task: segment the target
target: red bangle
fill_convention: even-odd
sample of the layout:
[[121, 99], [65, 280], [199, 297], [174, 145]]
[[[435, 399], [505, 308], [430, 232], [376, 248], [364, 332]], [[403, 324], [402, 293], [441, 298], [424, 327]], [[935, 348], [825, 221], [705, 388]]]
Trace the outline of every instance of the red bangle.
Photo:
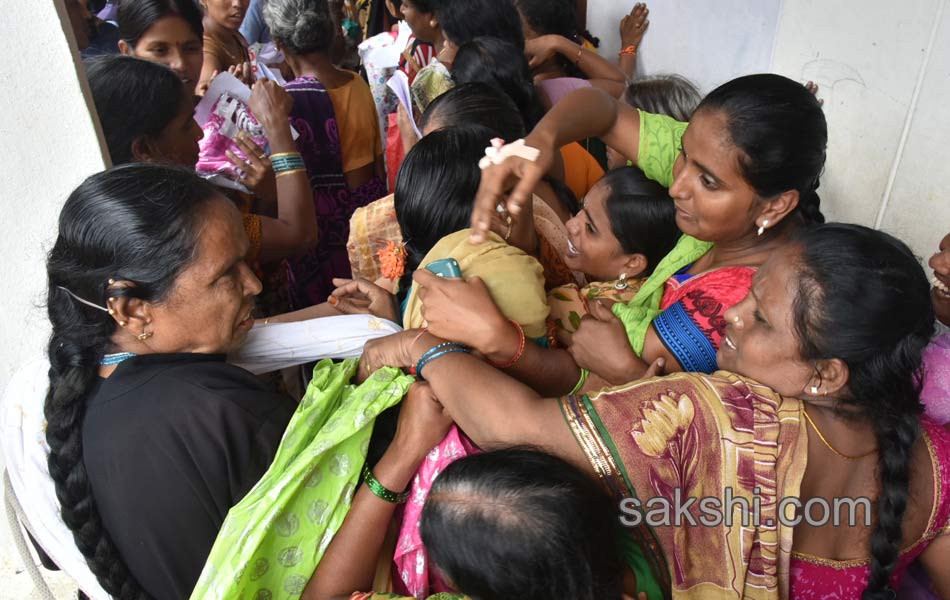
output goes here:
[[518, 350], [514, 356], [510, 360], [505, 363], [501, 364], [489, 360], [489, 363], [496, 368], [502, 370], [510, 368], [520, 360], [524, 353], [526, 337], [525, 336], [524, 331], [520, 324], [514, 320], [510, 319], [509, 320], [517, 329], [520, 337]]
[[626, 47], [620, 51], [619, 55], [623, 56], [624, 55], [636, 55], [637, 51], [637, 45], [631, 45]]
[[[415, 336], [410, 344], [410, 352], [415, 343], [427, 332], [427, 328], [428, 327], [424, 328]], [[409, 367], [409, 374], [416, 375], [416, 365], [414, 364]]]

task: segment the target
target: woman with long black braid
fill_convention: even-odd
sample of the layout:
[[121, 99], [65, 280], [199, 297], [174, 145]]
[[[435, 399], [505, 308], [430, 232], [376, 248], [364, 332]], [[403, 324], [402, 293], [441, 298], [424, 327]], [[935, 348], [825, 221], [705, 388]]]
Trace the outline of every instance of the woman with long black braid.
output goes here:
[[188, 598], [227, 512], [254, 485], [270, 464], [295, 405], [290, 399], [268, 389], [250, 373], [225, 363], [225, 353], [239, 344], [253, 324], [250, 311], [261, 284], [244, 261], [248, 243], [237, 208], [194, 173], [173, 167], [132, 163], [89, 177], [67, 200], [60, 217], [58, 237], [48, 259], [48, 311], [51, 322], [49, 389], [45, 406], [50, 471], [65, 521], [102, 588], [117, 598]]

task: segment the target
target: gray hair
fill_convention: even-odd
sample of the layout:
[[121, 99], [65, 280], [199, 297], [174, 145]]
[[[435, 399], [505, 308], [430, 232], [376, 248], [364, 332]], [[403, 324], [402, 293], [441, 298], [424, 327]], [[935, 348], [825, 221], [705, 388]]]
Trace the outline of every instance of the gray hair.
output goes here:
[[635, 80], [629, 84], [623, 98], [626, 103], [633, 107], [655, 114], [662, 114], [684, 122], [689, 121], [693, 112], [702, 99], [699, 91], [696, 85], [684, 77], [674, 74], [664, 74]]
[[335, 25], [330, 12], [327, 0], [266, 0], [262, 10], [264, 19], [270, 30], [272, 38], [280, 43], [286, 51], [296, 55], [327, 51], [333, 41]]

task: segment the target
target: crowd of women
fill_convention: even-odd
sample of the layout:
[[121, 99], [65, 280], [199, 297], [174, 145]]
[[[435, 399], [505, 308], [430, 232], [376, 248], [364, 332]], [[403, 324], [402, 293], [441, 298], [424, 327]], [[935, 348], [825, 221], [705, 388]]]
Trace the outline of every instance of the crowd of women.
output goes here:
[[[636, 78], [636, 52], [650, 24], [647, 6], [637, 4], [619, 26], [623, 49], [615, 61], [599, 55], [571, 0], [199, 0], [120, 0], [95, 22], [83, 5], [75, 10], [76, 41], [99, 49], [84, 67], [113, 167], [86, 179], [65, 201], [48, 263], [49, 375], [44, 407], [49, 472], [61, 517], [99, 587], [83, 591], [93, 597], [144, 598], [222, 597], [547, 599], [700, 598], [950, 598], [950, 336], [938, 332], [950, 322], [950, 233], [929, 261], [932, 278], [902, 240], [859, 225], [825, 223], [818, 194], [829, 132], [815, 88], [773, 73], [739, 76], [704, 95], [679, 75]], [[353, 313], [399, 324], [402, 332], [367, 334], [359, 364], [322, 362], [257, 376], [230, 362], [254, 332], [294, 323], [322, 329]], [[699, 500], [728, 497], [757, 506], [753, 520], [725, 509], [724, 519], [698, 526], [647, 519], [621, 520], [621, 506], [664, 502], [697, 516]], [[864, 498], [849, 519], [817, 519], [805, 506]], [[248, 86], [242, 100], [215, 97], [224, 79]], [[338, 478], [331, 499], [310, 496]], [[221, 116], [196, 122], [196, 105]], [[306, 475], [281, 478], [292, 463]], [[358, 54], [360, 73], [344, 68]]]

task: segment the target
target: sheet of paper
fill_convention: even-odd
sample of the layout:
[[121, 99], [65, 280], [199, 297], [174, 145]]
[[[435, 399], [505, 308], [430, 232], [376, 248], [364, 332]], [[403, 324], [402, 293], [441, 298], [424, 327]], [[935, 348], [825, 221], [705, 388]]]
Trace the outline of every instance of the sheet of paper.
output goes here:
[[423, 137], [414, 120], [412, 106], [408, 77], [402, 70], [397, 70], [393, 76], [389, 80], [387, 84], [393, 91], [407, 112], [414, 131], [419, 138]]

